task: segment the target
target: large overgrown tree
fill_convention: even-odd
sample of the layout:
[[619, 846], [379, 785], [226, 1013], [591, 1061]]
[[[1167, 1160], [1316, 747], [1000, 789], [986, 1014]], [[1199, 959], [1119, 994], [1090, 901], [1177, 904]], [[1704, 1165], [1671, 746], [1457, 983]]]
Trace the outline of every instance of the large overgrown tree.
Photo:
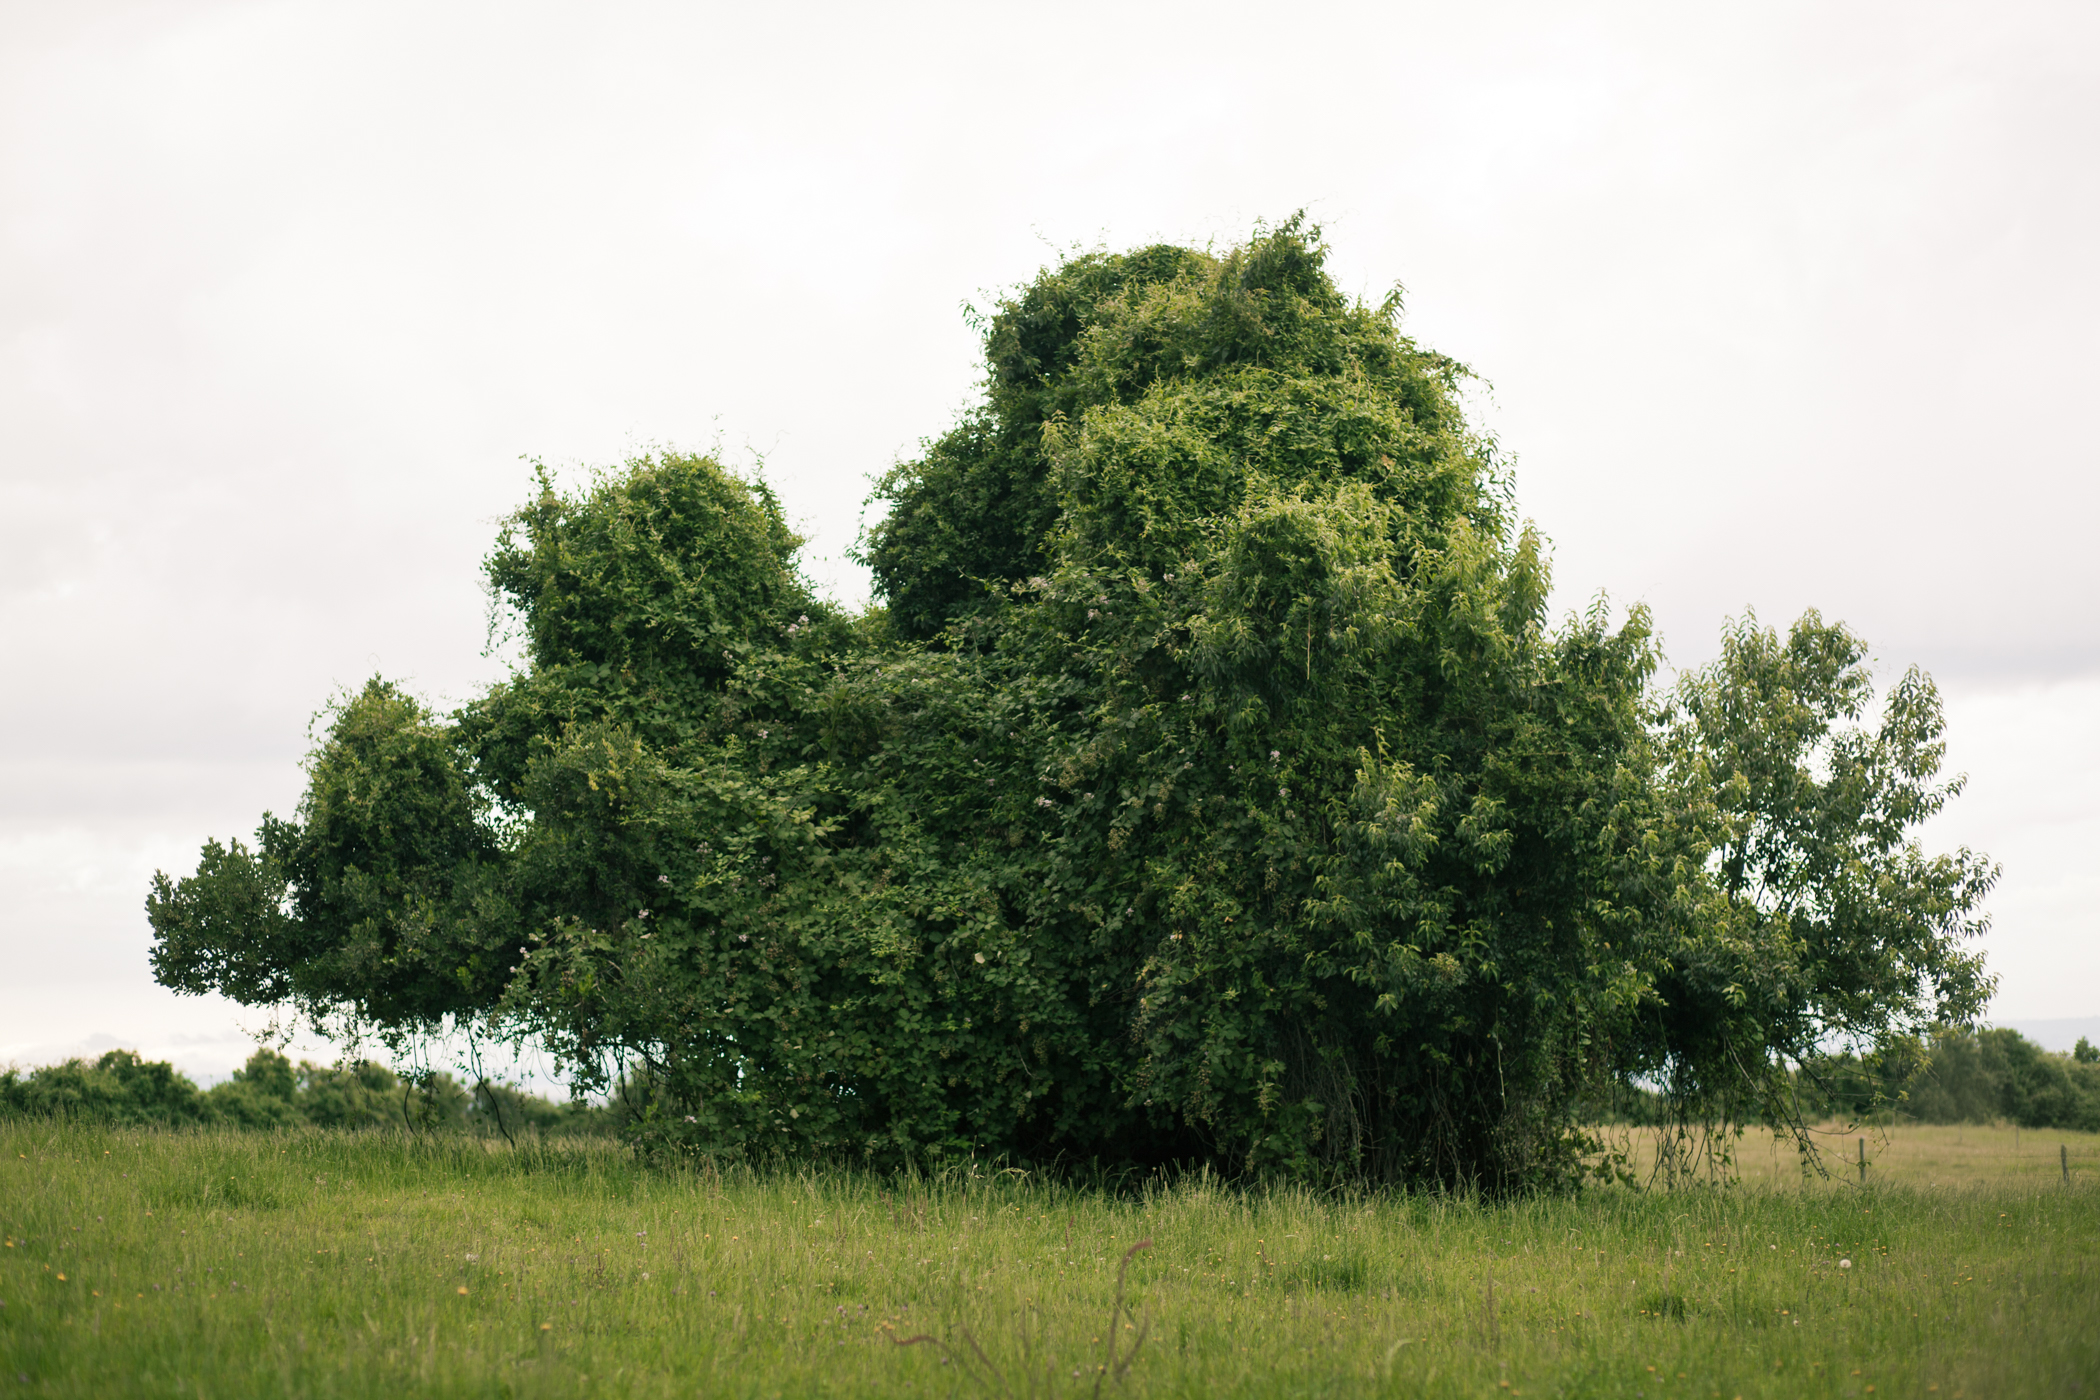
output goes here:
[[486, 565], [525, 658], [505, 683], [443, 717], [379, 679], [336, 705], [294, 819], [266, 818], [254, 847], [210, 844], [195, 876], [157, 879], [149, 904], [162, 980], [399, 1032], [467, 1021], [552, 1045], [587, 1086], [625, 1068], [652, 1096], [652, 1136], [709, 1153], [820, 1153], [886, 1163], [982, 1152], [1520, 1188], [1568, 1180], [1585, 1142], [1573, 1129], [1583, 1098], [1623, 1074], [1667, 1075], [1704, 1101], [1755, 1091], [1833, 1032], [1864, 1035], [1973, 1012], [1986, 985], [1960, 943], [1989, 874], [1973, 857], [1926, 861], [1901, 836], [1933, 806], [1938, 716], [1923, 679], [1905, 682], [1877, 747], [1830, 737], [1858, 708], [1859, 656], [1844, 633], [1805, 620], [1778, 700], [1765, 633], [1739, 629], [1722, 664], [1662, 696], [1645, 613], [1546, 618], [1547, 566], [1491, 450], [1460, 413], [1464, 369], [1401, 333], [1398, 300], [1364, 306], [1334, 289], [1317, 235], [1292, 221], [1222, 255], [1168, 247], [1069, 258], [1003, 304], [987, 324], [984, 402], [877, 487], [886, 510], [863, 547], [886, 607], [848, 616], [805, 585], [776, 499], [703, 457], [651, 455], [566, 495], [545, 475]]

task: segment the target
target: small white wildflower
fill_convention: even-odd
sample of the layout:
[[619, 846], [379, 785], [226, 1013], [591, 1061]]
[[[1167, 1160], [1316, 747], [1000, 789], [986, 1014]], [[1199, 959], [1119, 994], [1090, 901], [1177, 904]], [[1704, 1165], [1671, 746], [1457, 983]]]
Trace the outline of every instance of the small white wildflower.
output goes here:
[[760, 729], [758, 732], [759, 739], [763, 740], [769, 736], [769, 730], [765, 729]]
[[684, 1121], [688, 1123], [696, 1123], [697, 1119], [695, 1115], [688, 1114], [684, 1116]]
[[1050, 798], [1039, 796], [1035, 801], [1035, 805], [1046, 808], [1050, 807], [1054, 805]]
[[1278, 760], [1280, 757], [1280, 751], [1271, 749], [1269, 756], [1272, 762]]
[[974, 955], [974, 962], [978, 964], [984, 964], [987, 960], [982, 952], [976, 952]]
[[1088, 620], [1096, 620], [1099, 616], [1099, 610], [1090, 608], [1087, 614]]
[[798, 619], [799, 624], [805, 627], [809, 625], [809, 620], [806, 614], [800, 616]]
[[1852, 1261], [1847, 1258], [1838, 1260], [1838, 1267], [1841, 1269], [1850, 1269], [1852, 1266]]
[[666, 874], [659, 874], [657, 880], [659, 884], [669, 885], [671, 882], [670, 877]]

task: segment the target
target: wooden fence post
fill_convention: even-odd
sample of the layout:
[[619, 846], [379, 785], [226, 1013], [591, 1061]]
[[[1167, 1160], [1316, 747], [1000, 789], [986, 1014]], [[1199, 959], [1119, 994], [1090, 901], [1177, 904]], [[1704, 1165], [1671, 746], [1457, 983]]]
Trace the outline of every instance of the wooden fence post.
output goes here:
[[1858, 1139], [1858, 1166], [1860, 1182], [1864, 1187], [1867, 1177], [1867, 1165], [1864, 1136]]

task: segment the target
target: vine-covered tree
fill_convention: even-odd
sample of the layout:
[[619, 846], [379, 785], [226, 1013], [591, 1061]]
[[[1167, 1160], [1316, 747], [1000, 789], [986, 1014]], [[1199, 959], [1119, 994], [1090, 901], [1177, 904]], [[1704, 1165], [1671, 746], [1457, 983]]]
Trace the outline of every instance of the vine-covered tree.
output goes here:
[[1904, 837], [1937, 803], [1938, 711], [1923, 677], [1908, 677], [1872, 736], [1855, 736], [1866, 673], [1850, 635], [1807, 618], [1786, 645], [1745, 623], [1715, 667], [1660, 695], [1645, 613], [1614, 629], [1603, 606], [1551, 625], [1546, 564], [1491, 450], [1459, 411], [1465, 369], [1400, 332], [1397, 299], [1369, 307], [1335, 290], [1317, 234], [1292, 221], [1222, 255], [1165, 247], [1071, 258], [1001, 305], [987, 326], [985, 401], [877, 487], [887, 511], [863, 547], [886, 607], [849, 616], [808, 588], [774, 496], [703, 457], [650, 455], [565, 495], [545, 474], [486, 565], [525, 654], [511, 678], [443, 717], [379, 679], [337, 703], [293, 820], [266, 819], [254, 846], [209, 844], [195, 876], [157, 879], [149, 905], [162, 981], [403, 1032], [464, 1020], [552, 1045], [587, 1085], [630, 1063], [651, 1087], [658, 1140], [718, 1154], [818, 1153], [885, 1163], [982, 1152], [1527, 1188], [1577, 1172], [1581, 1102], [1618, 1075], [1662, 1076], [1703, 1105], [1752, 1101], [1831, 1036], [1871, 1036], [1974, 1015], [1989, 987], [1962, 942], [1990, 875], [1975, 856], [1927, 860]]

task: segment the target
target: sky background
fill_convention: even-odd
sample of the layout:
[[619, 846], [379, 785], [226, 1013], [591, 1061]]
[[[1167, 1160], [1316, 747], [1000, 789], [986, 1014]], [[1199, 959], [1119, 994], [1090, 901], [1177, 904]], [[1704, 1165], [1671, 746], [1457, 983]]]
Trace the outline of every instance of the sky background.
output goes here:
[[1724, 619], [1748, 609], [1780, 625], [1811, 605], [1864, 633], [1889, 679], [1914, 662], [1939, 679], [1966, 794], [1926, 835], [2002, 861], [1989, 945], [2000, 1023], [2100, 1015], [2100, 569], [2091, 411], [2100, 356], [2100, 5], [2082, 4], [856, 5], [0, 3], [0, 1045], [0, 1064], [124, 1043], [213, 1078], [241, 1061], [266, 1016], [155, 986], [141, 906], [153, 871], [190, 872], [199, 846], [296, 806], [311, 714], [376, 671], [453, 702], [495, 678], [478, 567], [500, 517], [527, 497], [530, 456], [573, 473], [664, 444], [763, 466], [810, 538], [810, 571], [843, 600], [865, 599], [866, 577], [847, 560], [870, 479], [946, 426], [975, 393], [977, 344], [963, 317], [1073, 247], [1233, 241], [1302, 207], [1326, 229], [1341, 285], [1373, 301], [1403, 282], [1409, 332], [1479, 372], [1473, 408], [1515, 459], [1520, 505], [1555, 544], [1557, 606], [1647, 603], [1679, 667], [1711, 657]]

